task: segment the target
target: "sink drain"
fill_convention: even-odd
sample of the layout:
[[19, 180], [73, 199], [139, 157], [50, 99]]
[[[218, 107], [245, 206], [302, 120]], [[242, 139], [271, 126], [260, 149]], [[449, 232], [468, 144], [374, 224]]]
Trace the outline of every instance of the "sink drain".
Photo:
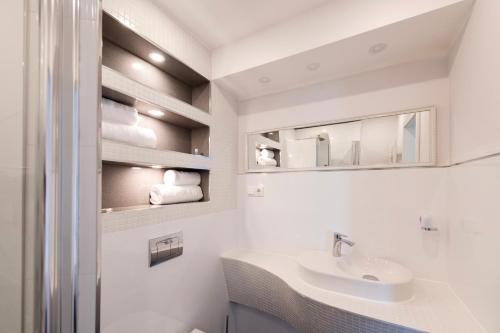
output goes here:
[[367, 280], [374, 281], [379, 281], [379, 280], [376, 276], [368, 274], [366, 274], [362, 276], [362, 278]]

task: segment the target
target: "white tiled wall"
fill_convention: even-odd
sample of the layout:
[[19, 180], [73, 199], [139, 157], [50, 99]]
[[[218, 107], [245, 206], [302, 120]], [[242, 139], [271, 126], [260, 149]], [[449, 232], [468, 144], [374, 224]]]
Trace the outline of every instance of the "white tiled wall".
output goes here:
[[500, 196], [500, 157], [495, 157], [450, 168], [448, 176], [448, 242], [447, 246], [449, 278], [451, 285], [458, 295], [466, 304], [488, 332], [500, 332], [500, 319], [498, 318], [500, 290], [500, 260], [498, 260], [500, 227], [500, 208], [497, 201]]
[[22, 234], [23, 226], [22, 222], [23, 212], [23, 142], [23, 66], [24, 2], [15, 0], [9, 0], [0, 2], [0, 35], [4, 44], [0, 66], [0, 92], [1, 100], [0, 117], [0, 149], [2, 156], [0, 160], [0, 210], [2, 214], [0, 221], [0, 320], [1, 330], [7, 332], [21, 332], [22, 270]]
[[236, 104], [232, 98], [216, 85], [212, 85], [212, 107], [210, 138], [210, 201], [204, 202], [171, 205], [154, 209], [107, 213], [102, 215], [103, 227], [105, 232], [114, 231], [161, 223], [180, 218], [196, 216], [228, 209], [236, 208], [236, 185], [237, 125]]
[[[445, 169], [409, 169], [319, 172], [301, 172], [266, 174], [249, 174], [239, 176], [239, 195], [242, 214], [241, 236], [240, 241], [243, 247], [296, 254], [305, 249], [331, 250], [333, 242], [333, 232], [342, 232], [356, 242], [355, 251], [366, 255], [386, 257], [409, 267], [417, 277], [439, 280], [446, 280], [446, 234], [444, 230], [435, 234], [425, 233], [420, 230], [419, 215], [431, 215], [440, 228], [444, 228], [446, 220], [442, 213], [445, 202]], [[248, 186], [258, 185], [264, 185], [264, 197], [248, 197], [246, 191]]]
[[[233, 209], [191, 218], [185, 218], [139, 228], [103, 234], [102, 327], [102, 333], [135, 333], [140, 332], [185, 333], [197, 328], [209, 333], [222, 333], [228, 308], [228, 301], [220, 254], [237, 246], [234, 236], [237, 211]], [[182, 230], [184, 237], [184, 255], [150, 268], [148, 266], [148, 240]]]
[[80, 96], [79, 101], [80, 115], [80, 140], [79, 189], [80, 193], [79, 212], [79, 276], [78, 287], [80, 296], [78, 300], [78, 332], [94, 332], [96, 320], [96, 301], [97, 265], [98, 241], [99, 215], [98, 174], [97, 169], [99, 164], [98, 155], [98, 134], [99, 129], [97, 108], [100, 101], [98, 94], [100, 72], [99, 67], [99, 57], [100, 37], [98, 33], [100, 0], [86, 0], [80, 2]]
[[[235, 182], [237, 145], [236, 141], [237, 103], [217, 85], [213, 84], [211, 90], [211, 115], [195, 110], [186, 110], [186, 114], [201, 122], [210, 124], [210, 158], [211, 162], [210, 183], [210, 201], [205, 203], [173, 205], [158, 209], [135, 211], [124, 213], [113, 213], [103, 215], [103, 226], [105, 231], [121, 230], [140, 225], [154, 224], [184, 217], [190, 217], [236, 207], [236, 180]], [[128, 0], [124, 1], [104, 0], [103, 9], [122, 19], [129, 21], [139, 33], [149, 38], [195, 69], [203, 74], [208, 74], [210, 60], [209, 53], [204, 47], [178, 26], [155, 5], [150, 1]], [[136, 95], [143, 95], [160, 105], [164, 102], [152, 92], [150, 88], [137, 89], [137, 85], [131, 86], [127, 79], [118, 77], [106, 68], [103, 72], [104, 79]]]
[[[227, 297], [219, 254], [236, 246], [234, 225], [238, 217], [236, 209], [237, 135], [237, 103], [217, 85], [213, 85], [211, 91], [211, 116], [205, 115], [211, 125], [210, 134], [210, 202], [171, 205], [162, 208], [104, 214], [102, 218], [104, 233], [102, 243], [102, 329], [105, 333], [152, 332], [184, 333], [196, 328], [212, 333], [222, 332], [227, 312]], [[136, 29], [177, 57], [205, 75], [209, 75], [209, 57], [208, 52], [149, 1], [127, 0], [103, 0], [104, 9], [119, 17], [124, 17], [135, 25]], [[147, 245], [149, 239], [176, 231], [184, 231], [184, 255], [152, 268], [147, 265]]]
[[[416, 276], [440, 280], [446, 279], [445, 260], [445, 233], [427, 234], [420, 231], [418, 219], [420, 215], [432, 215], [438, 225], [444, 224], [443, 208], [446, 202], [445, 191], [445, 169], [433, 168], [429, 169], [402, 169], [374, 171], [296, 172], [273, 174], [244, 174], [239, 176], [239, 206], [242, 212], [241, 244], [252, 248], [265, 249], [295, 253], [304, 249], [328, 249], [331, 245], [333, 232], [338, 231], [349, 235], [357, 244], [355, 249], [362, 252], [390, 258], [407, 266], [415, 272]], [[448, 101], [448, 78], [437, 79], [433, 78], [427, 81], [410, 83], [404, 85], [359, 92], [351, 88], [353, 93], [339, 96], [337, 88], [344, 86], [334, 82], [243, 102], [241, 107], [245, 114], [239, 117], [240, 144], [246, 132], [286, 126], [360, 116], [432, 105], [437, 106], [440, 151], [447, 151]], [[249, 198], [246, 193], [247, 186], [263, 184], [265, 196], [261, 198]], [[376, 74], [389, 82], [392, 71], [384, 70]], [[240, 169], [244, 158], [244, 149], [240, 148]], [[375, 79], [374, 74], [360, 76], [366, 79]], [[446, 163], [446, 154], [441, 154], [440, 163]], [[356, 79], [348, 79], [349, 83], [357, 83]]]
[[[500, 332], [499, 306], [500, 290], [500, 263], [498, 256], [500, 245], [498, 238], [500, 231], [499, 189], [500, 159], [497, 157], [453, 167], [449, 176], [449, 201], [448, 205], [449, 225], [449, 259], [450, 283], [488, 332]], [[452, 158], [454, 162], [489, 154], [500, 153], [500, 96], [498, 89], [500, 82], [500, 42], [491, 40], [488, 36], [498, 36], [500, 32], [500, 2], [496, 0], [477, 0], [467, 27], [461, 41], [450, 73], [451, 115], [451, 136]]]

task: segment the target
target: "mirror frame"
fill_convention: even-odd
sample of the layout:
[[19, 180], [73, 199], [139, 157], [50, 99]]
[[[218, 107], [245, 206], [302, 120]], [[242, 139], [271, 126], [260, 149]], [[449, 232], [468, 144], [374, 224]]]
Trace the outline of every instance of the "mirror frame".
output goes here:
[[[313, 171], [326, 171], [349, 170], [373, 170], [403, 168], [428, 167], [436, 166], [437, 162], [437, 119], [436, 106], [432, 105], [430, 106], [396, 111], [356, 117], [344, 118], [328, 121], [317, 122], [277, 128], [273, 128], [249, 132], [245, 133], [245, 147], [244, 162], [245, 164], [244, 173], [263, 173], [286, 172]], [[358, 165], [354, 166], [337, 166], [319, 167], [297, 168], [284, 168], [280, 167], [249, 169], [249, 156], [248, 137], [252, 135], [283, 130], [298, 129], [331, 125], [377, 118], [420, 112], [426, 111], [430, 111], [430, 161], [421, 163], [391, 164]]]

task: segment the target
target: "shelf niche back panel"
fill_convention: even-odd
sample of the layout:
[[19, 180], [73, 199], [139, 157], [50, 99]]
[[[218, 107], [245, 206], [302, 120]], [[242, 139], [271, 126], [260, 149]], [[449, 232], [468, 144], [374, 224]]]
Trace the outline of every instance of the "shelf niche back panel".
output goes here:
[[105, 211], [110, 209], [120, 211], [130, 209], [163, 207], [165, 205], [150, 205], [149, 200], [149, 193], [152, 186], [156, 184], [162, 184], [164, 172], [169, 169], [192, 171], [199, 172], [201, 176], [201, 182], [200, 186], [203, 193], [203, 198], [199, 201], [204, 202], [209, 201], [209, 170], [201, 170], [174, 168], [159, 169], [143, 167], [138, 167], [131, 165], [107, 162], [103, 163], [102, 174], [102, 206]]
[[[206, 78], [164, 51], [153, 43], [139, 35], [110, 15], [103, 12], [103, 65], [119, 72], [134, 80], [191, 105], [205, 112], [210, 112], [210, 81]], [[149, 57], [153, 53], [163, 56], [164, 62], [155, 62]]]
[[[103, 97], [128, 106], [136, 108], [141, 114], [141, 119], [139, 126], [153, 129], [158, 139], [158, 145], [156, 149], [161, 150], [168, 150], [190, 154], [194, 154], [196, 149], [204, 156], [209, 156], [209, 140], [210, 130], [208, 126], [155, 105], [144, 102], [108, 88], [102, 87], [102, 93]], [[162, 116], [152, 117], [147, 112], [152, 110], [156, 110], [164, 112]]]

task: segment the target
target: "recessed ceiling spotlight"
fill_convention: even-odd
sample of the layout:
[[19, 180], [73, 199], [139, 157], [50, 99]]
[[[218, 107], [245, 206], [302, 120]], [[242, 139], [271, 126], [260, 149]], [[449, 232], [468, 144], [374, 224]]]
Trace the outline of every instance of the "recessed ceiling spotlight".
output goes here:
[[123, 17], [118, 17], [118, 21], [122, 24], [128, 28], [133, 29], [135, 28], [134, 24], [127, 18]]
[[165, 114], [164, 112], [159, 110], [153, 109], [154, 110], [149, 110], [147, 111], [149, 115], [156, 117], [160, 117], [164, 115]]
[[266, 84], [270, 82], [272, 80], [269, 77], [265, 76], [261, 77], [257, 80], [261, 83]]
[[133, 69], [139, 71], [144, 69], [144, 65], [138, 62], [133, 62], [131, 66], [132, 66]]
[[130, 169], [134, 170], [140, 170], [143, 168], [135, 166]]
[[369, 49], [369, 53], [373, 54], [377, 54], [382, 52], [386, 49], [388, 45], [385, 43], [379, 43], [372, 45]]
[[318, 69], [319, 69], [320, 65], [320, 63], [316, 63], [318, 62], [314, 63], [311, 63], [306, 66], [306, 69], [310, 71], [314, 71]]
[[161, 63], [165, 61], [165, 57], [161, 54], [157, 52], [152, 52], [149, 54], [149, 58], [153, 61], [157, 63]]
[[151, 168], [156, 169], [160, 169], [163, 167], [160, 165], [154, 165], [152, 166], [151, 167]]

